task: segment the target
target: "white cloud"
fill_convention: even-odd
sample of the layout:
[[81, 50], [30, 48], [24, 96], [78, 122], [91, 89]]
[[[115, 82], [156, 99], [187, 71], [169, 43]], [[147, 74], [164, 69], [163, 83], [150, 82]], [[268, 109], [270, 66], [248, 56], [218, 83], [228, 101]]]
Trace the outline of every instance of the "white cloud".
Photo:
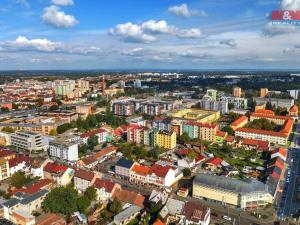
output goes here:
[[130, 49], [124, 50], [120, 53], [123, 55], [132, 56], [138, 56], [142, 55], [143, 48], [134, 48]]
[[300, 10], [300, 0], [282, 0], [281, 5], [282, 9], [287, 10]]
[[65, 6], [69, 6], [74, 4], [73, 0], [52, 0], [52, 3], [56, 5]]
[[57, 28], [70, 28], [78, 24], [78, 22], [74, 16], [65, 14], [63, 11], [60, 11], [59, 7], [53, 5], [45, 8], [43, 13], [42, 18], [44, 22], [45, 23]]
[[143, 31], [155, 34], [156, 33], [169, 33], [173, 31], [174, 27], [172, 27], [168, 26], [167, 22], [163, 20], [158, 21], [152, 20], [150, 20], [143, 23], [142, 22], [141, 28]]
[[121, 39], [125, 41], [130, 42], [150, 43], [156, 41], [157, 39], [155, 35], [162, 34], [167, 34], [175, 36], [181, 39], [195, 38], [199, 38], [201, 36], [201, 32], [198, 28], [184, 29], [180, 29], [174, 26], [168, 25], [166, 21], [162, 20], [158, 21], [154, 20], [150, 20], [140, 24], [134, 24], [130, 22], [125, 23], [116, 25], [116, 27], [109, 30], [109, 34], [121, 37]]
[[178, 38], [187, 39], [199, 38], [201, 36], [201, 32], [200, 30], [196, 28], [191, 28], [193, 29], [186, 29], [178, 30], [177, 34], [176, 34]]
[[188, 4], [181, 4], [183, 5], [173, 6], [169, 7], [169, 12], [177, 16], [182, 17], [200, 16], [206, 16], [209, 14], [203, 10], [197, 11], [199, 10], [190, 10], [187, 5]]
[[237, 44], [234, 39], [224, 39], [223, 41], [222, 39], [219, 43], [220, 45], [224, 45], [230, 47], [236, 47], [237, 45]]
[[30, 5], [28, 1], [26, 0], [15, 0], [16, 3], [21, 4], [28, 8], [30, 7]]
[[192, 58], [201, 59], [205, 59], [213, 57], [213, 55], [206, 53], [204, 53], [196, 51], [190, 50], [188, 50], [182, 53], [180, 53], [180, 56], [185, 57]]
[[297, 28], [295, 26], [289, 25], [273, 25], [272, 22], [268, 22], [265, 27], [264, 30], [264, 34], [268, 36], [272, 36], [284, 34], [292, 33], [297, 31]]
[[192, 15], [187, 5], [188, 4], [184, 4], [177, 6], [173, 6], [169, 7], [169, 12], [170, 12], [177, 16], [188, 17], [192, 16]]
[[133, 42], [149, 43], [155, 41], [156, 39], [154, 36], [144, 33], [140, 25], [134, 24], [130, 23], [132, 22], [128, 22], [124, 24], [118, 24], [114, 29], [110, 29], [109, 32], [110, 34], [120, 36], [124, 41]]
[[13, 49], [32, 50], [36, 50], [46, 52], [52, 52], [58, 49], [60, 45], [61, 44], [57, 42], [53, 42], [47, 39], [29, 39], [25, 37], [21, 36], [20, 36], [14, 41], [9, 41], [4, 45], [8, 48]]

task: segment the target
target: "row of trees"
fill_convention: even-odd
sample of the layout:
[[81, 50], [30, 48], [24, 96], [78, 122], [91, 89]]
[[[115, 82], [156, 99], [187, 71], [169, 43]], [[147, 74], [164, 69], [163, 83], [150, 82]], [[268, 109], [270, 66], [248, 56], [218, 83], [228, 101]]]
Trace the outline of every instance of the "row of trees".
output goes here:
[[131, 160], [136, 159], [142, 159], [149, 158], [158, 159], [162, 150], [157, 146], [148, 151], [142, 146], [138, 146], [134, 144], [125, 143], [119, 146], [119, 151], [123, 153], [124, 157]]
[[117, 127], [123, 124], [126, 124], [126, 119], [122, 117], [118, 117], [114, 115], [113, 114], [108, 107], [105, 113], [103, 113], [94, 115], [90, 115], [84, 120], [80, 118], [75, 121], [68, 123], [62, 125], [57, 128], [57, 132], [60, 134], [72, 128], [77, 128], [81, 131], [85, 131], [93, 129], [98, 127], [102, 123], [106, 123], [112, 126], [113, 127]]

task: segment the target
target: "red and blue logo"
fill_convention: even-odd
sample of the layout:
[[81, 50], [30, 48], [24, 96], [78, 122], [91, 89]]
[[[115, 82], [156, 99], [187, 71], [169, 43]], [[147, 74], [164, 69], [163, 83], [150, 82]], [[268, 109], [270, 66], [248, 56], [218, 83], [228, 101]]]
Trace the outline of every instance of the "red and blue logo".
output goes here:
[[284, 10], [274, 10], [276, 11], [272, 11], [272, 22], [273, 24], [284, 25], [300, 25], [300, 11]]

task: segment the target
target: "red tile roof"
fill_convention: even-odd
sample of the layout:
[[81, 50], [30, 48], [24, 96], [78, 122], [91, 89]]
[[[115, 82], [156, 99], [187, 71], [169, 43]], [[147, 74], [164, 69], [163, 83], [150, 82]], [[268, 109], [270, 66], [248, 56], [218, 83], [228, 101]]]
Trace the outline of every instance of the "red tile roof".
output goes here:
[[216, 157], [214, 157], [209, 159], [204, 163], [207, 164], [214, 164], [216, 166], [220, 166], [223, 160], [223, 159]]
[[242, 123], [246, 121], [248, 121], [248, 117], [246, 116], [242, 116], [240, 117], [233, 122], [232, 121], [231, 126], [237, 126]]
[[195, 160], [196, 163], [200, 162], [206, 159], [205, 158], [203, 155], [199, 155]]
[[275, 115], [275, 113], [271, 110], [261, 109], [259, 109], [255, 111], [255, 113], [260, 114], [271, 115]]
[[272, 154], [274, 154], [278, 153], [285, 157], [287, 156], [287, 150], [283, 148], [279, 147], [281, 148], [275, 149], [277, 150], [272, 151]]
[[94, 157], [97, 158], [97, 159], [110, 153], [116, 152], [118, 148], [118, 147], [113, 146], [109, 146], [101, 150], [94, 154]]
[[280, 132], [287, 133], [289, 133], [292, 129], [294, 121], [292, 119], [288, 119], [288, 121], [287, 119], [283, 126]]
[[153, 174], [153, 173], [157, 176], [163, 178], [165, 178], [170, 169], [174, 169], [170, 166], [164, 166], [156, 164], [155, 164], [151, 166], [150, 169], [149, 174]]
[[218, 130], [216, 133], [216, 136], [223, 137], [225, 137], [227, 133], [227, 132], [222, 131]]
[[205, 206], [191, 202], [186, 202], [186, 203], [183, 210], [183, 215], [185, 215], [188, 220], [193, 221], [197, 223], [200, 221], [204, 221], [205, 217], [206, 216], [208, 212], [208, 208]]
[[74, 178], [75, 177], [85, 180], [92, 181], [95, 175], [94, 173], [81, 169], [76, 169], [75, 172]]
[[10, 150], [2, 150], [1, 148], [0, 153], [0, 158], [2, 158], [10, 156], [15, 154], [16, 153]]
[[47, 186], [52, 183], [52, 180], [48, 179], [44, 179], [40, 180], [28, 187], [24, 188], [22, 188], [14, 190], [12, 194], [14, 194], [18, 192], [22, 192], [28, 194], [33, 194], [37, 192], [43, 188]]
[[144, 208], [144, 205], [145, 197], [133, 191], [125, 190], [122, 189], [122, 190], [115, 191], [113, 195], [113, 198], [115, 198], [122, 202], [127, 203], [133, 204], [138, 206]]
[[293, 105], [289, 110], [289, 112], [297, 113], [298, 111], [298, 106], [297, 105]]
[[106, 192], [111, 193], [113, 189], [116, 184], [117, 183], [112, 182], [112, 181], [98, 178], [96, 179], [94, 184], [95, 188], [99, 189], [104, 188]]
[[65, 171], [69, 168], [63, 165], [56, 164], [54, 163], [48, 162], [44, 168], [44, 171], [51, 173], [60, 173], [61, 171]]
[[243, 139], [243, 145], [244, 145], [256, 146], [261, 149], [265, 149], [269, 148], [269, 143], [270, 142], [261, 140], [249, 139]]
[[160, 220], [160, 219], [157, 219], [154, 223], [153, 225], [167, 225]]
[[80, 138], [85, 138], [98, 134], [103, 133], [108, 131], [104, 130], [106, 129], [101, 128], [94, 130], [93, 130], [80, 135]]
[[264, 118], [277, 119], [286, 120], [291, 118], [289, 116], [285, 116], [269, 115], [264, 115], [257, 113], [252, 113], [251, 116], [252, 117]]
[[282, 137], [286, 138], [288, 134], [279, 132], [268, 131], [256, 129], [251, 128], [247, 128], [241, 127], [236, 130], [237, 132], [239, 131], [241, 132], [252, 133], [265, 135], [274, 136]]
[[8, 161], [9, 163], [9, 167], [14, 167], [21, 163], [26, 162], [26, 164], [28, 164], [33, 160], [28, 156], [18, 156], [15, 158], [13, 158]]

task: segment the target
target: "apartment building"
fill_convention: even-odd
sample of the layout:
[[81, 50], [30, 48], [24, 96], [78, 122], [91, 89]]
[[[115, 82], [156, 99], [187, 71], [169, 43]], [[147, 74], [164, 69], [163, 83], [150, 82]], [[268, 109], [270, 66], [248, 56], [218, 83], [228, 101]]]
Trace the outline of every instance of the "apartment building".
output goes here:
[[228, 102], [222, 101], [205, 100], [200, 100], [199, 103], [198, 102], [200, 108], [206, 110], [219, 111], [222, 113], [220, 114], [225, 114], [229, 112], [228, 106]]
[[28, 131], [20, 130], [11, 135], [11, 145], [17, 148], [18, 149], [22, 149], [30, 151], [41, 151], [45, 150], [46, 146], [41, 135], [37, 133]]
[[185, 123], [182, 126], [182, 132], [186, 132], [189, 136], [192, 139], [196, 138], [198, 139], [210, 141], [215, 141], [216, 135], [218, 128], [218, 126], [214, 124], [202, 123], [190, 121]]
[[73, 142], [61, 141], [57, 139], [56, 140], [50, 141], [49, 144], [49, 156], [52, 157], [57, 158], [61, 160], [64, 160], [73, 162], [78, 160], [78, 144]]
[[240, 97], [224, 96], [222, 96], [221, 99], [221, 101], [224, 101], [228, 103], [229, 104], [233, 104], [235, 109], [247, 109], [248, 105], [247, 106], [248, 100], [246, 98]]
[[175, 148], [176, 146], [176, 133], [171, 131], [160, 130], [155, 133], [155, 145], [157, 145], [162, 148], [171, 149]]

